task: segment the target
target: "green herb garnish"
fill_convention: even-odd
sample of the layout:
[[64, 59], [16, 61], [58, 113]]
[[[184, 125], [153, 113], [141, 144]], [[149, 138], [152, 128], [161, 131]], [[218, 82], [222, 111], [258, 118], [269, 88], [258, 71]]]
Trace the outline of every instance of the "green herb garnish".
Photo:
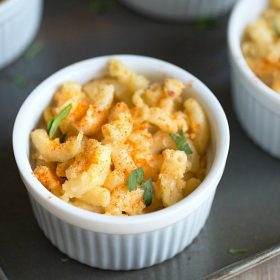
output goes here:
[[188, 143], [187, 142], [186, 138], [183, 131], [181, 129], [178, 134], [172, 134], [170, 135], [172, 139], [175, 143], [178, 149], [185, 152], [187, 154], [192, 154], [192, 151]]
[[128, 182], [128, 188], [130, 192], [136, 190], [137, 188], [137, 187], [136, 183], [141, 184], [142, 184], [144, 177], [144, 172], [142, 168], [140, 167], [132, 171], [129, 177]]
[[244, 248], [231, 248], [227, 251], [231, 254], [243, 254], [248, 252], [248, 249]]
[[96, 14], [100, 14], [106, 12], [115, 4], [115, 0], [89, 0], [89, 10], [94, 13]]
[[153, 195], [152, 188], [152, 179], [148, 179], [141, 187], [144, 191], [144, 201], [146, 205], [146, 206], [150, 206], [152, 203], [152, 193]]
[[[130, 192], [136, 190], [137, 188], [137, 182], [140, 186], [142, 184], [144, 177], [144, 172], [142, 168], [140, 167], [138, 167], [138, 168], [132, 171], [129, 177], [128, 182], [128, 189]], [[150, 206], [152, 202], [152, 179], [148, 179], [140, 188], [144, 190], [144, 194], [143, 196], [146, 206]]]
[[274, 22], [273, 20], [272, 25], [273, 30], [277, 36], [278, 37], [280, 37], [280, 31], [278, 26], [275, 20]]
[[206, 19], [201, 19], [196, 22], [196, 29], [201, 30], [199, 31], [204, 31], [209, 29], [213, 27], [214, 25], [215, 27], [216, 21], [214, 19], [204, 18]]
[[59, 137], [60, 143], [65, 143], [66, 138], [67, 134], [66, 133], [62, 135], [61, 135], [60, 139]]
[[25, 54], [25, 57], [27, 60], [31, 60], [35, 57], [44, 49], [45, 45], [42, 41], [35, 41], [28, 49]]
[[15, 78], [15, 80], [14, 80], [17, 86], [21, 87], [25, 87], [27, 85], [27, 81], [25, 77], [21, 75], [17, 75]]
[[68, 104], [54, 119], [48, 121], [47, 127], [49, 136], [51, 140], [54, 137], [60, 124], [68, 115], [72, 108], [72, 104]]
[[50, 119], [47, 123], [47, 131], [49, 135], [49, 132], [52, 126], [54, 119]]

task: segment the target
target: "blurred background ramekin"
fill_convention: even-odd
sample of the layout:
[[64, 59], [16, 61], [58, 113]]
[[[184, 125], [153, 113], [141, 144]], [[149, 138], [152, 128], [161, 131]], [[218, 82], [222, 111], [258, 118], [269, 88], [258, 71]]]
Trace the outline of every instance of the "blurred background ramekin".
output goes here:
[[267, 152], [280, 159], [280, 95], [263, 83], [253, 72], [249, 67], [243, 55], [241, 48], [241, 43], [245, 28], [251, 23], [258, 18], [268, 4], [268, 0], [241, 0], [237, 5], [233, 11], [231, 17], [228, 30], [228, 40], [230, 61], [232, 73], [233, 105], [238, 118], [243, 128], [253, 140], [256, 143]]
[[67, 80], [73, 80], [80, 83], [84, 83], [92, 78], [103, 75], [110, 57], [102, 57], [90, 59], [65, 68], [56, 73], [43, 82], [31, 93], [22, 106], [15, 121], [13, 136], [13, 143], [14, 153], [21, 176], [29, 194], [34, 214], [40, 227], [53, 244], [70, 257], [91, 266], [105, 269], [120, 270], [138, 269], [159, 263], [174, 256], [188, 246], [199, 233], [207, 219], [217, 187], [223, 173], [229, 148], [229, 128], [223, 109], [211, 91], [197, 79], [183, 69], [163, 61], [146, 57], [131, 55], [117, 55], [112, 57], [119, 59], [130, 68], [147, 76], [162, 80], [163, 77], [174, 77], [192, 86], [187, 87], [187, 96], [194, 96], [200, 101], [208, 116], [211, 129], [211, 145], [208, 158], [209, 166], [207, 176], [198, 188], [184, 199], [172, 206], [149, 214], [127, 217], [117, 217], [93, 213], [73, 206], [63, 201], [48, 191], [36, 178], [33, 174], [29, 159], [30, 143], [30, 133], [36, 126], [44, 109], [49, 103], [57, 87]]
[[232, 6], [238, 1], [236, 0], [142, 0], [121, 0], [122, 3], [133, 9], [149, 16], [170, 20], [180, 21], [189, 20], [204, 19], [213, 18], [224, 14], [229, 11]]
[[34, 38], [38, 30], [41, 21], [43, 0], [5, 0], [0, 3], [0, 69], [2, 68], [20, 56]]

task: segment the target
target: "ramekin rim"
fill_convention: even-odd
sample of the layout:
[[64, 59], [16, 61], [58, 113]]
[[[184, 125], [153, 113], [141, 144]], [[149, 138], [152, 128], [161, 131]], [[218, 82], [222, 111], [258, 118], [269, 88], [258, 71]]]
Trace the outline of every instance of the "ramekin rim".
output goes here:
[[[146, 15], [164, 20], [171, 20], [175, 22], [184, 22], [187, 20], [193, 21], [198, 19], [201, 18], [216, 18], [228, 12], [233, 6], [237, 0], [232, 0], [226, 1], [225, 5], [222, 10], [221, 8], [220, 10], [214, 9], [209, 12], [209, 8], [205, 13], [205, 10], [203, 10], [204, 15], [201, 15], [201, 11], [199, 11], [192, 6], [191, 8], [193, 9], [194, 13], [188, 14], [183, 14], [181, 13], [182, 9], [179, 5], [174, 8], [176, 9], [171, 11], [169, 10], [167, 14], [166, 11], [166, 7], [163, 7], [164, 12], [157, 10], [156, 12], [154, 9], [146, 8], [146, 2], [144, 6], [141, 6], [143, 5], [138, 6], [138, 2], [141, 3], [140, 1], [121, 0], [121, 3], [134, 10], [145, 15]], [[135, 4], [137, 1], [137, 6]], [[213, 14], [213, 10], [215, 11]], [[200, 6], [200, 4], [197, 5]], [[180, 13], [177, 12], [180, 11]]]
[[[101, 56], [88, 59], [78, 62], [61, 69], [50, 76], [37, 86], [30, 94], [21, 106], [15, 121], [13, 133], [13, 146], [14, 154], [20, 173], [29, 185], [32, 191], [52, 207], [59, 211], [66, 213], [74, 218], [78, 218], [82, 219], [86, 222], [105, 224], [110, 227], [119, 226], [127, 227], [139, 224], [148, 224], [168, 216], [169, 217], [177, 213], [185, 207], [190, 204], [190, 201], [204, 198], [209, 191], [216, 187], [222, 175], [225, 165], [229, 148], [229, 129], [227, 120], [224, 112], [220, 104], [214, 95], [202, 82], [187, 71], [166, 61], [161, 60], [145, 56], [133, 55], [116, 55]], [[29, 107], [35, 94], [58, 76], [63, 75], [71, 71], [76, 67], [83, 64], [89, 63], [94, 60], [101, 59], [109, 59], [113, 57], [121, 59], [131, 58], [144, 59], [149, 61], [163, 64], [167, 67], [175, 69], [191, 77], [202, 90], [208, 93], [209, 97], [208, 104], [209, 109], [212, 105], [215, 110], [211, 109], [213, 115], [220, 135], [216, 138], [220, 145], [217, 145], [213, 163], [206, 177], [198, 188], [191, 194], [177, 203], [164, 209], [147, 214], [137, 216], [125, 217], [117, 217], [94, 213], [73, 206], [63, 201], [48, 191], [35, 177], [32, 173], [32, 169], [27, 154], [23, 161], [21, 155], [25, 153], [20, 147], [17, 138], [20, 120], [24, 113]], [[145, 232], [150, 230], [144, 229], [138, 232]], [[85, 225], [85, 228], [91, 228], [91, 225]], [[127, 233], [131, 233], [128, 229]], [[66, 218], [65, 221], [69, 222]]]
[[244, 2], [248, 2], [252, 0], [240, 0], [236, 5], [233, 10], [230, 16], [227, 32], [228, 34], [227, 38], [228, 40], [229, 51], [231, 56], [231, 58], [246, 79], [250, 84], [252, 86], [256, 89], [259, 96], [261, 98], [264, 100], [264, 98], [269, 98], [269, 101], [276, 102], [280, 105], [280, 95], [268, 86], [263, 82], [256, 75], [249, 66], [246, 61], [242, 52], [241, 47], [241, 40], [233, 35], [236, 33], [232, 31], [236, 28], [235, 23], [237, 21], [242, 10], [242, 6], [244, 5]]

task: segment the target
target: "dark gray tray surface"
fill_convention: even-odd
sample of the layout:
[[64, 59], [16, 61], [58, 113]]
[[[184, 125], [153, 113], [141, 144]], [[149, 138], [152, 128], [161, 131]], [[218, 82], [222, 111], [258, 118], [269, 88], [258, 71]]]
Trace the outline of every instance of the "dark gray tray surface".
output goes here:
[[[223, 267], [243, 258], [248, 257], [275, 244], [280, 238], [280, 225], [278, 217], [280, 210], [280, 181], [279, 162], [262, 151], [249, 140], [240, 127], [233, 112], [230, 96], [230, 77], [226, 46], [226, 33], [227, 17], [220, 19], [212, 29], [200, 31], [195, 24], [178, 24], [155, 21], [136, 14], [118, 4], [105, 13], [95, 15], [88, 10], [88, 1], [46, 1], [43, 22], [38, 38], [46, 43], [45, 49], [32, 60], [28, 61], [23, 57], [0, 72], [0, 183], [1, 188], [0, 203], [0, 265], [9, 279], [178, 279], [199, 279]], [[129, 272], [116, 272], [94, 269], [67, 258], [46, 239], [34, 220], [24, 186], [19, 177], [13, 155], [11, 142], [12, 128], [16, 114], [22, 103], [35, 86], [55, 71], [74, 62], [91, 57], [119, 53], [130, 53], [150, 56], [166, 60], [188, 70], [206, 83], [219, 99], [227, 115], [231, 131], [231, 141], [229, 157], [224, 175], [218, 189], [210, 216], [204, 229], [192, 245], [173, 259], [148, 269]], [[248, 248], [248, 253], [241, 255], [230, 255], [227, 250], [232, 247]], [[27, 86], [19, 86], [15, 81], [19, 75], [23, 75], [27, 80]]]

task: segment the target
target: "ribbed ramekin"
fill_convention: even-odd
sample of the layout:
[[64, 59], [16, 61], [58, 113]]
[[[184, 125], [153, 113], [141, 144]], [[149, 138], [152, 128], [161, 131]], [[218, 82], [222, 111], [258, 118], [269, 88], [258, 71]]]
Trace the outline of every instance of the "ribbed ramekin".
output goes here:
[[70, 66], [56, 73], [42, 83], [31, 93], [22, 106], [15, 121], [13, 136], [13, 145], [16, 161], [22, 178], [30, 197], [34, 214], [40, 227], [53, 244], [70, 257], [91, 266], [105, 269], [122, 270], [138, 269], [162, 262], [180, 252], [193, 241], [204, 225], [209, 213], [217, 186], [222, 175], [226, 161], [229, 145], [229, 130], [225, 115], [218, 101], [208, 88], [186, 71], [166, 62], [151, 58], [131, 55], [116, 55], [112, 57], [122, 60], [129, 68], [156, 79], [161, 79], [166, 76], [178, 78], [189, 85], [188, 95], [198, 98], [208, 114], [212, 136], [209, 157], [209, 171], [204, 181], [195, 191], [183, 200], [168, 208], [148, 214], [129, 217], [115, 217], [89, 212], [66, 203], [49, 192], [34, 176], [29, 162], [30, 134], [39, 120], [43, 110], [49, 104], [54, 92], [61, 83], [67, 80], [72, 80], [83, 83], [92, 78], [102, 75], [110, 56], [90, 59]]
[[145, 0], [141, 1], [137, 0], [121, 0], [121, 2], [135, 10], [148, 15], [166, 19], [182, 21], [183, 20], [190, 20], [216, 17], [225, 13], [238, 1], [236, 0]]
[[231, 15], [228, 31], [228, 40], [230, 61], [232, 72], [232, 90], [234, 107], [238, 118], [243, 128], [253, 140], [256, 143], [263, 149], [274, 156], [280, 158], [280, 95], [275, 92], [267, 86], [259, 79], [255, 75], [246, 62], [243, 56], [241, 48], [241, 42], [244, 30], [248, 25], [258, 18], [263, 10], [268, 4], [268, 0], [241, 0]]
[[11, 62], [19, 56], [26, 48], [30, 43], [36, 34], [40, 24], [42, 11], [42, 0], [4, 0], [4, 2], [0, 3], [0, 69], [6, 65]]

